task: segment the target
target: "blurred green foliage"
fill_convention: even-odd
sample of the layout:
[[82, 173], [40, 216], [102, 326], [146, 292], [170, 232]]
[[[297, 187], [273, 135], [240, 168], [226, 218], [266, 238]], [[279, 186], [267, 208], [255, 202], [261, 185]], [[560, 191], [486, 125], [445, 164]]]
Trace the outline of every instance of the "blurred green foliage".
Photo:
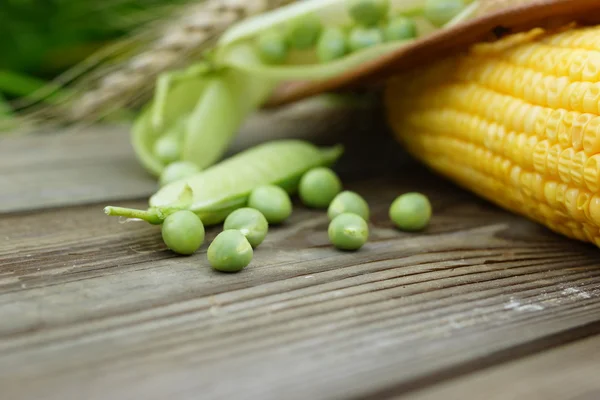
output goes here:
[[[0, 0], [0, 71], [13, 76], [48, 81], [81, 61], [103, 46], [125, 35], [146, 23], [161, 17], [174, 7], [191, 0]], [[0, 95], [4, 94], [6, 97], [26, 95], [32, 89], [31, 85], [20, 86], [16, 79], [4, 88], [0, 81]]]

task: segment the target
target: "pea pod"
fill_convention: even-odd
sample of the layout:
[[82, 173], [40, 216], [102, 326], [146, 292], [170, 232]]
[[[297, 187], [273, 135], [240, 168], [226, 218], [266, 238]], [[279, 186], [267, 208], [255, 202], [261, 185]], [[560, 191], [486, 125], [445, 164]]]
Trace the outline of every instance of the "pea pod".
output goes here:
[[[245, 119], [264, 101], [274, 88], [274, 79], [255, 77], [233, 69], [227, 69], [207, 78], [208, 82], [202, 97], [189, 117], [184, 138], [182, 160], [192, 162], [200, 168], [205, 168], [217, 162], [226, 151]], [[258, 63], [259, 59], [255, 51], [246, 51], [244, 60], [248, 63]]]
[[[164, 104], [158, 105], [161, 97], [146, 105], [143, 109], [134, 123], [131, 133], [131, 141], [137, 158], [144, 168], [157, 178], [167, 165], [154, 153], [154, 145], [163, 135], [167, 135], [174, 129], [183, 128], [181, 125], [189, 115], [196, 105], [206, 86], [206, 82], [201, 80], [191, 80], [184, 83], [179, 82], [170, 89], [169, 93], [164, 93]], [[155, 115], [160, 114], [160, 124], [156, 124]]]
[[213, 225], [222, 222], [233, 211], [246, 205], [249, 195], [253, 189], [262, 185], [274, 184], [283, 188], [289, 193], [295, 192], [302, 175], [307, 171], [316, 167], [333, 165], [344, 152], [341, 144], [323, 149], [301, 140], [284, 139], [261, 144], [241, 152], [203, 171], [184, 179], [170, 183], [151, 196], [148, 210], [139, 210], [107, 206], [104, 211], [108, 215], [139, 219], [155, 224], [160, 224], [169, 215], [179, 210], [189, 210], [197, 214], [205, 225]]

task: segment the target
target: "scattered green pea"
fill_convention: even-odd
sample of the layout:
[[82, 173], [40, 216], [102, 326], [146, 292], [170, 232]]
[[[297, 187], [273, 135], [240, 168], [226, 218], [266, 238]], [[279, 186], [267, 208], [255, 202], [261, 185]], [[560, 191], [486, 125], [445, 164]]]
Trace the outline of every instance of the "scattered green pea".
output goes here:
[[159, 181], [160, 186], [164, 186], [172, 182], [185, 178], [194, 174], [200, 171], [200, 168], [195, 164], [191, 162], [187, 161], [177, 161], [168, 165], [163, 171], [160, 176]]
[[240, 231], [247, 239], [253, 248], [258, 247], [264, 240], [268, 232], [268, 222], [262, 213], [255, 209], [246, 207], [235, 210], [225, 219], [224, 226], [224, 230], [236, 229]]
[[265, 62], [273, 64], [279, 64], [284, 63], [288, 55], [288, 46], [283, 35], [281, 33], [274, 31], [268, 31], [259, 36], [257, 40], [257, 46], [260, 56]]
[[322, 62], [328, 62], [342, 57], [347, 54], [348, 50], [347, 39], [343, 30], [339, 28], [326, 28], [318, 41], [316, 51], [318, 59]]
[[432, 208], [429, 200], [425, 195], [418, 193], [406, 193], [396, 198], [389, 209], [389, 217], [399, 229], [406, 231], [418, 231], [424, 229], [429, 223], [432, 212]]
[[176, 135], [165, 135], [156, 140], [154, 144], [153, 149], [155, 156], [165, 164], [169, 164], [178, 160], [179, 160], [182, 152], [181, 144]]
[[417, 30], [415, 22], [409, 18], [400, 16], [393, 19], [385, 26], [384, 31], [385, 40], [389, 41], [404, 40], [414, 38], [417, 36]]
[[267, 220], [269, 224], [278, 224], [284, 222], [292, 213], [292, 202], [288, 193], [280, 187], [275, 185], [262, 185], [251, 191], [248, 199], [247, 206], [255, 209], [261, 212]]
[[460, 13], [465, 7], [465, 0], [426, 0], [424, 12], [424, 17], [437, 26], [443, 26]]
[[355, 27], [351, 32], [349, 36], [349, 46], [352, 51], [357, 51], [380, 44], [380, 43], [384, 42], [384, 36], [382, 31], [379, 27], [369, 28], [359, 27]]
[[239, 272], [251, 263], [253, 256], [253, 249], [250, 243], [244, 235], [239, 230], [233, 229], [229, 230], [225, 230], [216, 236], [216, 237], [210, 245], [207, 252], [207, 257], [210, 264], [213, 269], [223, 272]]
[[340, 179], [331, 169], [324, 167], [316, 167], [306, 172], [301, 178], [298, 189], [298, 193], [301, 200], [306, 206], [314, 208], [327, 208], [332, 201], [342, 190], [342, 184]]
[[368, 221], [370, 216], [370, 212], [368, 204], [360, 195], [352, 191], [344, 191], [340, 193], [333, 199], [328, 208], [328, 218], [332, 220], [339, 215], [345, 213], [351, 213], [356, 214]]
[[205, 237], [205, 231], [203, 223], [197, 215], [190, 211], [186, 210], [182, 210], [169, 215], [165, 219], [161, 228], [162, 236], [163, 240], [167, 247], [178, 254], [187, 255], [191, 255], [200, 248], [204, 241]]
[[309, 14], [290, 22], [286, 30], [286, 35], [288, 43], [291, 47], [300, 50], [305, 50], [313, 47], [316, 43], [322, 31], [322, 24], [319, 18], [313, 14]]
[[386, 17], [389, 9], [389, 0], [351, 0], [349, 10], [350, 16], [358, 23], [365, 26], [373, 26], [377, 24]]
[[363, 218], [356, 214], [350, 213], [342, 213], [334, 218], [330, 223], [328, 229], [328, 235], [331, 242], [335, 247], [341, 250], [358, 250], [367, 242], [369, 235], [369, 230], [367, 222]]

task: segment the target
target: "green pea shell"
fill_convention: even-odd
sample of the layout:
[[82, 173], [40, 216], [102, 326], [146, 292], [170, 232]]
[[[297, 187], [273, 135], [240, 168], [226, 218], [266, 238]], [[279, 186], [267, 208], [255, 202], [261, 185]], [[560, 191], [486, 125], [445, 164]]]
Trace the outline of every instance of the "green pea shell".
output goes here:
[[358, 215], [350, 213], [344, 213], [335, 217], [330, 223], [328, 229], [328, 235], [331, 242], [335, 247], [341, 250], [358, 250], [367, 242], [369, 235], [369, 230], [367, 222]]
[[167, 217], [161, 227], [161, 232], [163, 240], [169, 249], [179, 254], [186, 255], [190, 255], [197, 251], [203, 243], [205, 238], [205, 229], [199, 217], [192, 212], [184, 210], [172, 214]]
[[406, 193], [396, 198], [390, 207], [389, 212], [389, 216], [399, 230], [410, 231], [418, 231], [423, 229], [429, 224], [432, 213], [432, 208], [429, 200], [425, 195], [418, 193]]
[[231, 230], [225, 230], [218, 235], [209, 246], [207, 253], [207, 257], [210, 264], [213, 269], [223, 272], [238, 272], [248, 266], [252, 260], [253, 256], [253, 248], [245, 236], [238, 230], [233, 229]]
[[237, 210], [233, 212], [225, 219], [224, 226], [224, 230], [237, 229], [246, 237], [254, 249], [257, 247], [263, 242], [267, 235], [269, 227], [268, 221], [260, 211], [252, 208], [246, 207]]

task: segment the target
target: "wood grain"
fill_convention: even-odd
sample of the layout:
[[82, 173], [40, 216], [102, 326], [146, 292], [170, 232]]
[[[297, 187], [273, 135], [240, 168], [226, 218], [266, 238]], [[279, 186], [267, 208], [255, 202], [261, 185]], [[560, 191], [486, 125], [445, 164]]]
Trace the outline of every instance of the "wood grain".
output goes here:
[[[473, 374], [462, 379], [437, 386], [413, 395], [397, 397], [408, 400], [433, 400], [437, 399], [454, 400], [463, 400], [466, 393], [486, 393], [486, 398], [490, 400], [517, 400], [521, 399], [568, 400], [592, 400], [600, 398], [600, 383], [597, 378], [598, 371], [600, 366], [600, 337], [596, 336], [543, 353], [478, 373]], [[565, 290], [566, 293], [584, 298], [588, 296], [584, 293], [576, 290]]]
[[[596, 248], [567, 240], [527, 221], [497, 209], [439, 179], [414, 164], [402, 164], [362, 180], [347, 181], [348, 187], [364, 194], [373, 207], [372, 240], [358, 253], [335, 252], [327, 242], [325, 213], [297, 206], [291, 222], [273, 229], [248, 269], [232, 276], [214, 272], [206, 265], [205, 250], [219, 228], [210, 229], [203, 251], [191, 257], [175, 257], [163, 247], [157, 227], [135, 223], [122, 224], [102, 213], [104, 203], [4, 215], [0, 223], [0, 320], [0, 390], [6, 399], [227, 399], [241, 396], [250, 399], [329, 399], [397, 395], [477, 370], [478, 366], [499, 363], [600, 333], [600, 255]], [[420, 190], [431, 196], [436, 214], [428, 230], [419, 234], [401, 234], [387, 221], [387, 206], [397, 194], [410, 190]], [[143, 200], [118, 204], [143, 206]]]

